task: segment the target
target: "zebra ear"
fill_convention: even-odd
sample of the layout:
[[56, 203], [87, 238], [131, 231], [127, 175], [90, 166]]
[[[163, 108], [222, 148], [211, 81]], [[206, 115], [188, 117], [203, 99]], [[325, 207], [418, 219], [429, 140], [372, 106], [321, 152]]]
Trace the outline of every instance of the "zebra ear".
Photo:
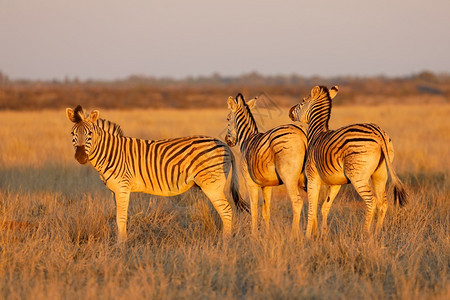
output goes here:
[[75, 110], [70, 109], [72, 108], [67, 108], [66, 110], [66, 114], [68, 118], [71, 122], [76, 123], [83, 121], [84, 117], [84, 113], [82, 108], [79, 104], [75, 109]]
[[89, 120], [93, 123], [95, 123], [97, 120], [99, 115], [99, 111], [98, 110], [94, 110], [94, 112], [93, 110], [89, 116]]
[[66, 113], [67, 117], [70, 121], [75, 123], [76, 122], [75, 118], [75, 114], [73, 109], [69, 108], [66, 108]]
[[227, 101], [228, 103], [228, 108], [234, 111], [235, 109], [236, 111], [237, 105], [237, 104], [232, 96], [229, 96]]
[[315, 86], [311, 91], [311, 95], [312, 99], [314, 99], [318, 97], [320, 93], [321, 89], [319, 86]]
[[256, 102], [257, 98], [256, 98], [249, 100], [247, 103], [248, 106], [251, 110], [256, 104]]
[[338, 91], [338, 86], [333, 86], [329, 91], [330, 98], [332, 99], [337, 95]]

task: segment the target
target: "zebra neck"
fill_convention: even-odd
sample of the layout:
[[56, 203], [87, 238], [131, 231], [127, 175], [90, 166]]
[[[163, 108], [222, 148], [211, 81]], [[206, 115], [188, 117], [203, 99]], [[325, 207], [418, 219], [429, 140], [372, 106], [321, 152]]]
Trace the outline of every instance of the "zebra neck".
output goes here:
[[318, 138], [321, 134], [326, 133], [329, 129], [329, 124], [328, 126], [330, 116], [331, 108], [331, 104], [325, 103], [323, 105], [317, 106], [312, 109], [310, 115], [310, 119], [309, 126], [307, 132], [307, 137], [308, 143], [310, 143]]
[[241, 151], [246, 148], [249, 139], [254, 135], [258, 133], [258, 129], [255, 121], [248, 107], [244, 107], [248, 110], [247, 111], [242, 113], [241, 117], [238, 117], [237, 128], [237, 141], [240, 145]]
[[112, 135], [100, 129], [97, 129], [95, 137], [92, 138], [92, 144], [89, 157], [89, 160], [94, 167], [98, 172], [102, 174], [108, 164], [113, 153], [109, 148], [113, 146], [118, 144], [120, 138], [122, 137]]
[[242, 130], [239, 130], [238, 133], [238, 141], [242, 154], [248, 146], [250, 141], [252, 137], [258, 133], [258, 131], [255, 124], [255, 126], [253, 128], [249, 126], [248, 126]]

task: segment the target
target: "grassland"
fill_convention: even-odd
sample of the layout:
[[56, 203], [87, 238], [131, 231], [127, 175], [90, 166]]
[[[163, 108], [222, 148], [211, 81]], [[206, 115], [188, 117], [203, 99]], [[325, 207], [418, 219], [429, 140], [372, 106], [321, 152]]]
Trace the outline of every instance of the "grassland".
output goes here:
[[[145, 298], [150, 299], [324, 299], [448, 299], [450, 295], [450, 216], [449, 187], [450, 105], [402, 106], [380, 106], [351, 106], [334, 108], [330, 126], [334, 128], [350, 123], [371, 121], [380, 125], [391, 135], [396, 152], [394, 162], [397, 172], [408, 186], [411, 202], [403, 209], [389, 208], [381, 236], [366, 238], [362, 233], [364, 206], [351, 187], [342, 189], [331, 209], [329, 220], [330, 232], [326, 238], [310, 241], [303, 239], [306, 220], [304, 213], [301, 220], [303, 232], [297, 241], [288, 236], [291, 220], [290, 204], [282, 187], [275, 189], [272, 210], [272, 228], [267, 233], [262, 225], [258, 238], [250, 238], [250, 216], [235, 213], [234, 236], [227, 244], [221, 240], [219, 217], [200, 190], [193, 189], [180, 196], [168, 198], [132, 193], [128, 224], [129, 241], [124, 249], [116, 246], [115, 208], [112, 195], [101, 182], [94, 168], [79, 165], [73, 157], [69, 123], [63, 110], [34, 112], [0, 112], [0, 253], [0, 299], [85, 299], [100, 298], [123, 299]], [[152, 139], [197, 134], [204, 134], [223, 138], [227, 110], [155, 110], [125, 111], [105, 110], [99, 115], [119, 123], [127, 135]], [[262, 129], [289, 122], [286, 109], [270, 111], [261, 108], [256, 117]]]

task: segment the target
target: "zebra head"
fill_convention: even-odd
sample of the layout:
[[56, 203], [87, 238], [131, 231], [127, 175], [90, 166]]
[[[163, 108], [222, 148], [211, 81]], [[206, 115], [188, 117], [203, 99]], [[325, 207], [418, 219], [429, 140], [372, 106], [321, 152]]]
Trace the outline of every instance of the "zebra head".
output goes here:
[[84, 111], [79, 104], [74, 110], [70, 108], [66, 108], [66, 114], [69, 120], [75, 124], [72, 128], [72, 141], [75, 151], [75, 159], [81, 164], [87, 164], [92, 143], [92, 139], [94, 131], [94, 125], [99, 115], [99, 111], [93, 110], [90, 115], [86, 116]]
[[312, 111], [315, 104], [320, 102], [323, 100], [328, 100], [331, 104], [331, 100], [335, 97], [338, 92], [338, 86], [334, 86], [329, 90], [324, 86], [316, 86], [311, 90], [311, 94], [308, 96], [303, 98], [302, 102], [292, 107], [289, 111], [289, 117], [294, 121], [299, 121], [308, 125], [311, 119], [310, 116]]
[[225, 140], [229, 147], [234, 147], [238, 142], [238, 128], [241, 126], [238, 126], [238, 121], [242, 122], [247, 118], [249, 114], [249, 110], [254, 106], [256, 102], [256, 98], [251, 100], [246, 103], [241, 93], [239, 93], [234, 99], [231, 95], [228, 99], [228, 107], [230, 111], [227, 117], [228, 126], [227, 129], [227, 134]]

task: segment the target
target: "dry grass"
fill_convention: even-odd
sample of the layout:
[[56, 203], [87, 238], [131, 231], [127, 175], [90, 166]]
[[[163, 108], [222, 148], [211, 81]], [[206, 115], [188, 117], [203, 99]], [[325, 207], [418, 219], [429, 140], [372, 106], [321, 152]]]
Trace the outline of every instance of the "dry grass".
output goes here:
[[[290, 230], [291, 209], [283, 188], [276, 188], [272, 209], [272, 229], [267, 233], [262, 226], [258, 238], [250, 238], [250, 220], [248, 216], [235, 214], [234, 237], [226, 244], [221, 239], [219, 218], [203, 194], [194, 188], [181, 196], [166, 198], [142, 194], [132, 194], [129, 218], [129, 240], [125, 248], [116, 247], [115, 207], [111, 193], [105, 188], [92, 168], [81, 166], [73, 159], [69, 124], [63, 111], [25, 112], [0, 112], [0, 248], [0, 298], [11, 299], [76, 298], [149, 299], [198, 298], [296, 299], [300, 298], [365, 299], [448, 299], [450, 295], [449, 174], [450, 106], [424, 106], [335, 107], [332, 117], [331, 127], [357, 122], [370, 121], [380, 124], [392, 137], [396, 151], [395, 165], [400, 176], [409, 185], [410, 203], [404, 210], [389, 208], [381, 237], [367, 238], [362, 235], [363, 205], [351, 188], [343, 188], [330, 212], [330, 232], [327, 238], [310, 241], [304, 239], [294, 240], [285, 234]], [[204, 134], [221, 137], [226, 124], [226, 110], [182, 111], [101, 111], [100, 115], [121, 124], [126, 134], [146, 138], [159, 138], [196, 134]], [[260, 111], [264, 128], [288, 122], [286, 110], [284, 114], [268, 116], [266, 111]], [[301, 222], [304, 230], [306, 223], [304, 214]]]

